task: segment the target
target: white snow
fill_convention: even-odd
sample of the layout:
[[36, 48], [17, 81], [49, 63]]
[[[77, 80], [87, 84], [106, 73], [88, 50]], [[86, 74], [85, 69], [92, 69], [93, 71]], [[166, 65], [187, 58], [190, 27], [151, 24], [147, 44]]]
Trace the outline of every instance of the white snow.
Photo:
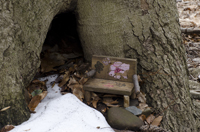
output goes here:
[[9, 132], [114, 132], [114, 130], [109, 126], [104, 117], [100, 112], [88, 106], [83, 103], [77, 98], [72, 94], [68, 93], [70, 94], [61, 95], [59, 91], [60, 91], [60, 88], [56, 84], [52, 89], [50, 83], [56, 79], [57, 75], [53, 75], [45, 78], [39, 79], [42, 80], [42, 81], [48, 79], [47, 86], [48, 90], [48, 94], [47, 95], [35, 109], [36, 113], [32, 114], [29, 120], [17, 126], [12, 130]]

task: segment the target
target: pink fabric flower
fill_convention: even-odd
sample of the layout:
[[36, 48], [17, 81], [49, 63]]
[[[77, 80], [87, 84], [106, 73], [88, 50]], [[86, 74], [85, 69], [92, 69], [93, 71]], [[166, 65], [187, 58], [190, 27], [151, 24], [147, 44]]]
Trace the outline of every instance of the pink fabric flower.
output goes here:
[[125, 73], [125, 71], [128, 71], [130, 67], [130, 64], [126, 64], [119, 61], [117, 61], [112, 64], [114, 65], [110, 65], [110, 69], [109, 76], [111, 76], [117, 79], [118, 79], [122, 78], [120, 77], [123, 76], [124, 79], [128, 79], [127, 74], [126, 75], [122, 75]]

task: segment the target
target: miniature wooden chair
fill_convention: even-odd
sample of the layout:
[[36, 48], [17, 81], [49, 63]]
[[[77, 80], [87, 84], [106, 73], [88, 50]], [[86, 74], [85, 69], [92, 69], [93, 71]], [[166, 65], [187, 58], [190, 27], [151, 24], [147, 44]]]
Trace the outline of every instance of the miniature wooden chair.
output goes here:
[[85, 97], [86, 101], [90, 101], [91, 97], [91, 92], [111, 93], [112, 94], [124, 95], [124, 107], [128, 107], [129, 105], [129, 101], [130, 97], [133, 92], [134, 85], [133, 82], [133, 75], [136, 75], [137, 71], [137, 63], [136, 59], [120, 58], [116, 57], [100, 56], [94, 55], [92, 58], [92, 68], [96, 70], [96, 72], [93, 78], [90, 78], [83, 86], [84, 91], [85, 89]]

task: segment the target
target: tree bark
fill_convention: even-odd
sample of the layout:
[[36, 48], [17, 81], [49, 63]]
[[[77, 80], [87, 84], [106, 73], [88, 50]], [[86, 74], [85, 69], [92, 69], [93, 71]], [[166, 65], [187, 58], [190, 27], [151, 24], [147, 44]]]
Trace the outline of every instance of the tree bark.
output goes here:
[[[147, 94], [147, 100], [149, 105], [155, 108], [157, 114], [167, 108], [163, 113], [162, 127], [176, 132], [179, 131], [196, 132], [199, 120], [195, 120], [200, 114], [194, 110], [194, 105], [190, 98], [188, 83], [188, 77], [184, 46], [181, 43], [181, 33], [178, 21], [178, 13], [176, 7], [175, 0], [86, 0], [78, 0], [76, 12], [77, 18], [78, 30], [86, 60], [91, 60], [92, 54], [132, 58], [138, 59], [138, 73], [143, 78], [144, 83], [140, 88]], [[0, 113], [0, 128], [7, 124], [18, 124], [29, 118], [29, 113], [24, 98], [24, 89], [30, 82], [33, 78], [40, 64], [40, 54], [44, 40], [53, 17], [60, 12], [74, 10], [76, 4], [76, 0], [47, 0], [43, 1], [35, 0], [0, 0], [0, 52], [0, 109], [11, 105], [11, 108]]]
[[144, 83], [140, 89], [145, 92], [147, 96], [147, 103], [155, 109], [157, 114], [164, 110], [161, 114], [163, 115], [162, 127], [175, 132], [196, 132], [197, 128], [198, 120], [195, 120], [194, 107], [190, 97], [188, 82], [188, 75], [184, 45], [181, 44], [181, 33], [178, 21], [178, 14], [175, 0], [115, 0], [117, 1], [109, 0], [79, 0], [77, 6], [78, 30], [83, 47], [84, 54], [86, 59], [90, 61], [92, 54], [103, 55], [132, 58], [136, 58], [138, 62], [138, 73], [143, 79]]
[[7, 124], [11, 124], [16, 125], [28, 119], [30, 115], [26, 104], [24, 98], [24, 90], [26, 86], [30, 83], [34, 76], [40, 64], [40, 52], [51, 22], [54, 16], [60, 12], [74, 10], [76, 4], [76, 0], [47, 0], [43, 1], [39, 0], [1, 0], [0, 4], [0, 55], [0, 109], [1, 109], [10, 105], [10, 109], [0, 112], [0, 128]]

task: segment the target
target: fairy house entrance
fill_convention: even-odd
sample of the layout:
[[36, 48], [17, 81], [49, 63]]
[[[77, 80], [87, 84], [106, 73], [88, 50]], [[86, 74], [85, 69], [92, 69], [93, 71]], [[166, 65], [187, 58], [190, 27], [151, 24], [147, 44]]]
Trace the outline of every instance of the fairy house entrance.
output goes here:
[[81, 45], [76, 28], [77, 28], [76, 23], [76, 18], [74, 13], [72, 12], [67, 12], [56, 15], [53, 19], [48, 32], [44, 43], [43, 46], [40, 57], [41, 59], [41, 63], [40, 72], [45, 73], [53, 71], [57, 71], [58, 67], [65, 64], [68, 60], [79, 57], [83, 56], [83, 53]]

